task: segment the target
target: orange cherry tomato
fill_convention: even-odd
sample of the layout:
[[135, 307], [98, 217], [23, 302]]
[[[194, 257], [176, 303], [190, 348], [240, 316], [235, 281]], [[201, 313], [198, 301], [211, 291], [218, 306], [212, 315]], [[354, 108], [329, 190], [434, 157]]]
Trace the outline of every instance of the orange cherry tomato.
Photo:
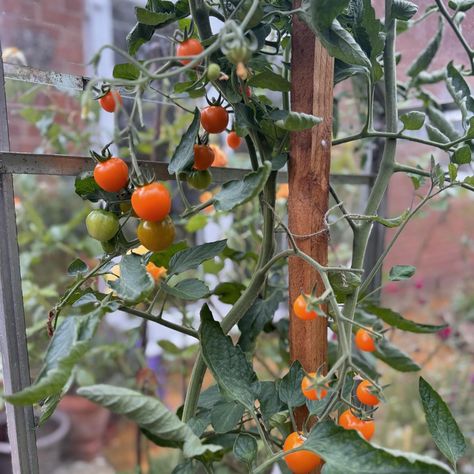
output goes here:
[[210, 146], [206, 145], [198, 144], [194, 144], [194, 168], [198, 170], [205, 170], [209, 168], [213, 163], [215, 158], [215, 154], [213, 150]]
[[373, 406], [378, 405], [380, 401], [376, 395], [371, 392], [372, 385], [368, 380], [364, 380], [357, 386], [356, 393], [357, 397], [361, 403], [369, 406]]
[[313, 310], [308, 312], [306, 300], [302, 293], [301, 293], [296, 299], [293, 304], [293, 311], [297, 317], [303, 320], [312, 320], [317, 318], [318, 316], [317, 312]]
[[149, 262], [146, 266], [147, 271], [152, 277], [155, 281], [158, 281], [165, 276], [167, 272], [166, 268], [162, 266], [158, 267], [157, 265], [152, 262]]
[[121, 159], [116, 157], [112, 157], [104, 161], [99, 163], [95, 166], [93, 174], [95, 180], [99, 187], [108, 192], [117, 192], [124, 188], [128, 181], [128, 165]]
[[376, 349], [375, 343], [372, 337], [369, 332], [362, 328], [360, 328], [355, 335], [355, 343], [359, 350], [367, 352], [374, 352]]
[[137, 229], [137, 236], [141, 244], [149, 250], [155, 252], [163, 250], [169, 247], [175, 239], [175, 227], [171, 219], [168, 215], [164, 220], [158, 222], [148, 221], [141, 221]]
[[131, 204], [137, 216], [146, 221], [161, 221], [167, 217], [171, 209], [171, 197], [167, 188], [162, 183], [154, 182], [144, 186], [136, 188], [131, 197]]
[[[204, 51], [204, 49], [200, 41], [194, 38], [190, 38], [178, 44], [176, 51], [176, 55], [179, 57], [194, 56], [198, 55]], [[183, 59], [179, 61], [184, 65], [189, 64], [193, 59]]]
[[235, 131], [231, 131], [227, 136], [226, 140], [229, 147], [233, 149], [236, 149], [240, 147], [242, 141]]
[[219, 133], [223, 132], [226, 128], [228, 124], [229, 120], [229, 115], [226, 109], [219, 105], [212, 105], [204, 108], [201, 112], [201, 124], [204, 129], [209, 133]]
[[[289, 469], [295, 474], [307, 474], [322, 464], [322, 459], [316, 454], [311, 451], [305, 450], [301, 450], [287, 455], [283, 457]], [[305, 439], [300, 433], [292, 432], [285, 440], [283, 450], [286, 451], [299, 447], [304, 443]]]
[[339, 425], [348, 430], [357, 430], [361, 436], [365, 438], [368, 442], [372, 438], [375, 431], [375, 422], [372, 420], [368, 420], [366, 421], [362, 420], [353, 414], [349, 408], [341, 414], [339, 418]]
[[276, 196], [277, 199], [282, 199], [287, 200], [289, 196], [289, 184], [287, 183], [283, 183], [279, 185], [277, 189]]
[[99, 103], [103, 110], [112, 113], [116, 111], [117, 109], [123, 105], [123, 100], [121, 95], [119, 91], [115, 90], [109, 90], [103, 97], [99, 98]]
[[312, 388], [308, 388], [314, 383], [314, 379], [316, 376], [316, 372], [309, 373], [302, 379], [301, 386], [302, 391], [305, 397], [310, 400], [319, 400], [323, 398], [327, 395], [327, 390], [323, 388], [317, 388], [319, 389]]

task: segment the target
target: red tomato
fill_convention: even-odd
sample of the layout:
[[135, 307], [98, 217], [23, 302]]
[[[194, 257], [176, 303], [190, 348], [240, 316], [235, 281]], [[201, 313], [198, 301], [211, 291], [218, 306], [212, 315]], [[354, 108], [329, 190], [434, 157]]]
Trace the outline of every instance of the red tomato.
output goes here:
[[[181, 57], [194, 56], [198, 55], [204, 51], [204, 49], [200, 41], [194, 38], [190, 38], [180, 43], [179, 43], [176, 49], [176, 56]], [[189, 64], [193, 59], [184, 59], [179, 61], [184, 65]]]
[[240, 147], [242, 141], [235, 131], [231, 131], [227, 136], [226, 140], [229, 147], [233, 149], [236, 149]]
[[366, 421], [362, 420], [353, 414], [349, 408], [341, 414], [339, 418], [339, 425], [348, 430], [357, 430], [361, 436], [365, 438], [369, 442], [375, 431], [375, 422], [372, 420], [368, 420]]
[[301, 293], [294, 302], [293, 307], [294, 312], [297, 317], [303, 320], [312, 320], [317, 318], [318, 316], [317, 312], [313, 310], [308, 312], [306, 300], [302, 293]]
[[374, 352], [376, 349], [375, 343], [372, 337], [369, 332], [362, 328], [360, 328], [355, 335], [355, 343], [359, 350], [367, 352]]
[[209, 168], [212, 164], [214, 162], [215, 156], [214, 152], [211, 147], [207, 145], [199, 144], [194, 144], [194, 168], [198, 170], [205, 170]]
[[377, 396], [373, 394], [371, 390], [373, 386], [368, 380], [364, 380], [357, 386], [356, 393], [357, 397], [361, 403], [369, 406], [373, 406], [378, 405], [380, 401]]
[[[308, 474], [314, 469], [321, 465], [322, 461], [319, 456], [311, 451], [305, 450], [301, 450], [287, 455], [283, 457], [289, 469], [295, 474]], [[299, 433], [293, 431], [285, 440], [283, 450], [286, 451], [299, 447], [304, 443], [304, 437]]]
[[228, 124], [229, 120], [229, 115], [226, 109], [219, 105], [212, 105], [204, 108], [201, 112], [201, 124], [204, 129], [209, 133], [219, 133], [223, 132], [226, 128]]
[[116, 111], [117, 109], [123, 105], [123, 100], [119, 91], [113, 90], [108, 91], [103, 97], [99, 98], [99, 103], [102, 108], [106, 111], [111, 113]]
[[98, 163], [94, 169], [94, 178], [97, 184], [104, 190], [108, 192], [117, 192], [124, 188], [128, 181], [128, 165], [121, 159], [116, 157], [112, 157], [104, 161]]
[[136, 188], [132, 195], [131, 200], [132, 206], [137, 216], [144, 220], [153, 222], [157, 221], [161, 221], [167, 217], [171, 209], [171, 197], [167, 188], [162, 183], [156, 182], [144, 186]]
[[304, 395], [307, 399], [314, 400], [319, 400], [323, 398], [327, 395], [327, 390], [323, 388], [318, 388], [317, 390], [314, 388], [308, 388], [314, 383], [314, 379], [317, 373], [313, 372], [309, 374], [303, 378], [301, 384], [301, 388]]

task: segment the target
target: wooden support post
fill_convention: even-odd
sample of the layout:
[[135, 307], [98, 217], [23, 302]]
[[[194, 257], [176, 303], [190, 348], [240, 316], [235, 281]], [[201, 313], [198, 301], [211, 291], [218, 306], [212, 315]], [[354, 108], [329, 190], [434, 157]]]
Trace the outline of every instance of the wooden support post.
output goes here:
[[[289, 229], [293, 234], [304, 235], [313, 234], [324, 229], [324, 217], [328, 208], [329, 192], [330, 153], [332, 134], [333, 81], [333, 60], [315, 37], [312, 31], [302, 22], [295, 17], [293, 23], [291, 69], [291, 107], [293, 111], [307, 113], [322, 117], [324, 121], [310, 130], [292, 133], [289, 166], [289, 190], [288, 209]], [[299, 360], [306, 371], [316, 371], [320, 366], [326, 372], [327, 348], [327, 327], [326, 320], [322, 318], [312, 321], [300, 321], [290, 309], [290, 356], [292, 360]], [[289, 296], [291, 304], [301, 292], [310, 293], [316, 283], [318, 293], [322, 293], [322, 284], [315, 270], [299, 258], [293, 257], [289, 261]], [[299, 248], [323, 265], [327, 264], [328, 248], [328, 234], [324, 232], [314, 236], [296, 239]], [[296, 411], [296, 421], [300, 426], [306, 415], [306, 411]], [[299, 2], [294, 1], [294, 9], [298, 6]]]

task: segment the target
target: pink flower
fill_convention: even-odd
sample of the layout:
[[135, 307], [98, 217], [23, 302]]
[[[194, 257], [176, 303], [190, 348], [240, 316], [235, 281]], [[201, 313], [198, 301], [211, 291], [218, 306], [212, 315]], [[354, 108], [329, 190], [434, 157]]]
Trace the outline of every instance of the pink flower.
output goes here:
[[438, 331], [437, 334], [438, 338], [444, 341], [448, 339], [452, 334], [453, 330], [452, 327], [448, 326]]
[[414, 285], [416, 289], [422, 289], [424, 286], [424, 279], [420, 277], [421, 278], [416, 279]]

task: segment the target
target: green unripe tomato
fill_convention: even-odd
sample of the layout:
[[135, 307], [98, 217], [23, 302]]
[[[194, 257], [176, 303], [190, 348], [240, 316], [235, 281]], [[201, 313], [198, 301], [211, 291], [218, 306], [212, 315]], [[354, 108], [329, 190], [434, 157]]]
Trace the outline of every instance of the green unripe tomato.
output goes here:
[[244, 43], [241, 46], [233, 48], [226, 53], [226, 58], [233, 64], [245, 63], [249, 60], [251, 56], [251, 52]]
[[208, 67], [207, 72], [207, 77], [209, 81], [213, 81], [217, 80], [220, 76], [221, 72], [221, 69], [219, 65], [215, 63], [211, 63]]
[[201, 171], [193, 171], [187, 175], [187, 183], [191, 186], [196, 189], [202, 190], [207, 188], [211, 184], [212, 180], [212, 175], [208, 169]]
[[102, 210], [92, 210], [86, 218], [86, 225], [89, 235], [93, 238], [101, 242], [106, 242], [112, 239], [117, 233], [120, 226], [118, 217], [114, 214], [110, 212]]

